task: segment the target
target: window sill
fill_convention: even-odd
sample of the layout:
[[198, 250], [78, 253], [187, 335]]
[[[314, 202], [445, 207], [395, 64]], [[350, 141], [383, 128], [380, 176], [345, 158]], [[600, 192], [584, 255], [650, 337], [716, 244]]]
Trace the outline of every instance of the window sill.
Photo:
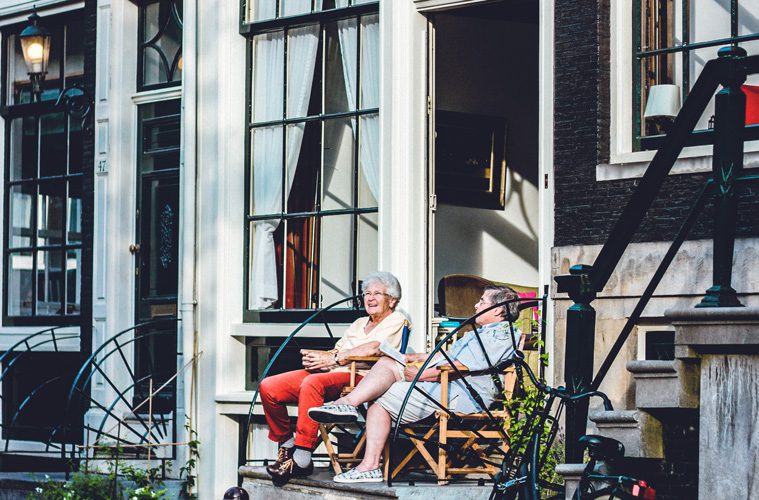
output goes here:
[[[652, 151], [641, 151], [612, 155], [610, 164], [600, 164], [596, 166], [596, 181], [606, 181], [637, 178], [642, 177], [656, 152]], [[688, 174], [710, 172], [712, 168], [712, 146], [692, 146], [684, 149], [671, 171], [672, 175]], [[759, 168], [759, 141], [746, 142], [744, 149], [744, 168]]]
[[[0, 327], [0, 351], [6, 351], [28, 336], [43, 330], [43, 327]], [[77, 352], [81, 350], [79, 337], [62, 339], [57, 342], [57, 350], [63, 352]], [[56, 329], [56, 336], [68, 336], [72, 334], [79, 335], [80, 329], [77, 327], [68, 327]], [[52, 352], [56, 350], [52, 341], [34, 347], [34, 351], [41, 352]], [[40, 341], [51, 337], [44, 335], [39, 336]], [[38, 341], [33, 344], [38, 344]]]
[[[245, 337], [286, 337], [292, 333], [301, 323], [239, 323], [231, 325], [231, 336], [241, 339]], [[304, 327], [297, 335], [303, 337], [329, 337], [323, 323], [314, 323]], [[330, 327], [334, 336], [341, 338], [342, 334], [349, 325], [348, 323], [330, 323]]]

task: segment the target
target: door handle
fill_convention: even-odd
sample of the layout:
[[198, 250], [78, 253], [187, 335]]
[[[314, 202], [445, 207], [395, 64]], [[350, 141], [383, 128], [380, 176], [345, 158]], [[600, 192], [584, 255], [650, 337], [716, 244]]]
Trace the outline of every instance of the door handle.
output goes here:
[[134, 255], [140, 252], [140, 244], [130, 244], [129, 247], [129, 252]]

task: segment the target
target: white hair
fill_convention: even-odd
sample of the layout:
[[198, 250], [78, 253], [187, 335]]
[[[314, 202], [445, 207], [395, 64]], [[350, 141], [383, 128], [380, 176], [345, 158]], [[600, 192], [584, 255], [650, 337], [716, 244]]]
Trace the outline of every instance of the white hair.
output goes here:
[[382, 284], [385, 288], [385, 293], [399, 301], [400, 301], [402, 293], [401, 286], [397, 278], [391, 273], [382, 271], [378, 271], [367, 274], [364, 278], [361, 285], [362, 292], [366, 291], [369, 286], [373, 284]]

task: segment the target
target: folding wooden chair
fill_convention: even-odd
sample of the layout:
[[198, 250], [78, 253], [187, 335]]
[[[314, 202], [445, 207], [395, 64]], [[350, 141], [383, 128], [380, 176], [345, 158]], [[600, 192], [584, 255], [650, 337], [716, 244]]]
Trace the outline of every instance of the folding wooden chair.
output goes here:
[[[508, 434], [510, 422], [510, 412], [501, 405], [489, 411], [497, 423], [493, 423], [487, 413], [483, 412], [472, 414], [456, 413], [450, 414], [441, 410], [436, 412], [434, 416], [421, 422], [403, 427], [400, 431], [410, 440], [414, 447], [400, 461], [392, 470], [389, 479], [393, 479], [410, 464], [417, 455], [421, 457], [421, 464], [433, 472], [439, 483], [446, 483], [455, 476], [465, 476], [469, 474], [495, 474], [502, 459], [509, 448]], [[513, 397], [517, 381], [517, 375], [514, 366], [509, 366], [503, 373], [504, 402]], [[450, 373], [454, 370], [448, 365], [437, 367], [441, 372], [441, 403], [443, 407], [448, 407]], [[520, 335], [519, 350], [523, 350], [526, 335]], [[455, 444], [456, 454], [448, 454], [452, 444]], [[386, 452], [385, 470], [387, 479], [388, 456]], [[475, 460], [475, 465], [466, 462]]]
[[[353, 433], [346, 424], [320, 424], [319, 429], [320, 436], [325, 447], [331, 466], [336, 474], [343, 472], [343, 466], [351, 467], [359, 462], [366, 442], [364, 428], [360, 425]], [[348, 394], [356, 385], [356, 377], [359, 364], [373, 363], [379, 360], [379, 356], [355, 356], [347, 358], [350, 362], [350, 383], [342, 390], [342, 395]], [[342, 435], [344, 440], [349, 439], [351, 451], [339, 452], [330, 436]], [[410, 332], [409, 322], [405, 320], [403, 328], [400, 352], [405, 353], [407, 349]]]

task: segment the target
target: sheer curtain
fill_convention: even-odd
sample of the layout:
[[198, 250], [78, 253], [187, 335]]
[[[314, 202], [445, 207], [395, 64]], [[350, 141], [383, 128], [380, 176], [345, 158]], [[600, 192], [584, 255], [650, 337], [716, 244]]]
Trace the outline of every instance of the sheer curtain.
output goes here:
[[[253, 184], [252, 189], [254, 214], [279, 213], [281, 209], [282, 190], [282, 166], [284, 134], [281, 125], [254, 128], [252, 135]], [[284, 32], [256, 36], [254, 54], [254, 122], [268, 121], [281, 119], [284, 100]], [[287, 51], [288, 60], [287, 89], [287, 117], [305, 117], [309, 101], [319, 37], [319, 25], [311, 25], [288, 30]], [[272, 307], [278, 299], [276, 251], [273, 235], [280, 223], [279, 218], [254, 222], [254, 242], [249, 287], [249, 308], [262, 309]], [[286, 150], [287, 194], [289, 192], [298, 162], [305, 124], [301, 123], [288, 127]], [[292, 9], [304, 8], [306, 4], [310, 10], [310, 0], [289, 0]]]
[[[360, 101], [356, 99], [357, 41], [356, 25], [349, 20], [338, 21], [338, 27], [346, 93], [348, 97], [348, 102], [355, 103], [357, 108], [362, 109], [378, 107], [379, 93], [379, 76], [378, 72], [379, 52], [379, 20], [377, 15], [363, 17], [361, 21], [362, 38], [361, 43], [361, 79]], [[362, 116], [360, 122], [360, 161], [364, 177], [375, 200], [379, 201], [379, 118], [377, 114]], [[346, 4], [347, 0], [339, 0]]]

